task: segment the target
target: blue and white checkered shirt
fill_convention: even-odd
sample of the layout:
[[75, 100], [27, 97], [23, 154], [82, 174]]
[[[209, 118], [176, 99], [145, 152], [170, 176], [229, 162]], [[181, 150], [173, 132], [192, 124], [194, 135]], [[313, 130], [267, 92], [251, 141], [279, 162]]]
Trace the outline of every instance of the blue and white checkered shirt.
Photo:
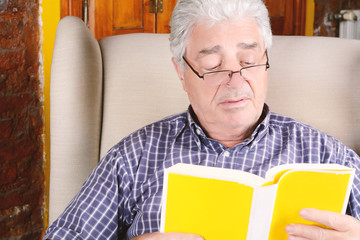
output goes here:
[[266, 172], [270, 168], [281, 164], [294, 163], [336, 163], [357, 169], [347, 213], [360, 220], [360, 158], [357, 154], [332, 137], [307, 125], [298, 122], [286, 117], [271, 113], [265, 104], [264, 112], [266, 116], [249, 139], [229, 149], [220, 143], [207, 137], [202, 129], [191, 117], [191, 106], [187, 112], [167, 118], [147, 126], [133, 133], [114, 146], [100, 162], [61, 216], [48, 228], [44, 239], [102, 239], [106, 240], [119, 239], [126, 233], [129, 239], [145, 233], [159, 231], [163, 175], [164, 169], [178, 163], [186, 163], [235, 169], [250, 172], [264, 177]]

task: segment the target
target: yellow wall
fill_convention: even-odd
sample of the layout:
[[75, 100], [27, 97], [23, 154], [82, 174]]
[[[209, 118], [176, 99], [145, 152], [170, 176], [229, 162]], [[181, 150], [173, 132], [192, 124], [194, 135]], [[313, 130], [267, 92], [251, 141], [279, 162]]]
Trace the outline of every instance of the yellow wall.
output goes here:
[[314, 21], [315, 5], [314, 0], [307, 0], [306, 5], [306, 18], [305, 35], [308, 36], [313, 36], [314, 30]]
[[45, 190], [45, 196], [44, 223], [44, 230], [48, 227], [49, 192], [50, 163], [50, 71], [52, 56], [53, 49], [55, 38], [56, 28], [58, 23], [60, 19], [60, 0], [42, 0], [41, 5], [42, 13], [41, 11], [42, 31], [41, 30], [42, 38], [43, 75], [44, 83], [43, 88], [44, 110], [44, 158]]

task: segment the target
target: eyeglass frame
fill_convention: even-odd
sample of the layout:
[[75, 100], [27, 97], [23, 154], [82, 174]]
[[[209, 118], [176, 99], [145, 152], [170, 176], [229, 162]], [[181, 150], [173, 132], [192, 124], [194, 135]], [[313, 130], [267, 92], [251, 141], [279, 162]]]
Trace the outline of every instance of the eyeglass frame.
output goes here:
[[217, 71], [207, 72], [202, 75], [192, 67], [190, 63], [186, 60], [185, 56], [182, 57], [184, 61], [196, 75], [200, 78], [204, 79], [204, 75], [208, 74], [212, 74], [222, 72], [230, 72], [229, 79], [231, 79], [234, 73], [240, 73], [240, 76], [242, 76], [242, 70], [251, 68], [255, 67], [266, 66], [265, 71], [267, 71], [270, 67], [268, 55], [267, 50], [265, 50], [266, 59], [267, 59], [266, 63], [264, 64], [260, 64], [244, 67], [237, 71], [227, 70], [221, 70]]

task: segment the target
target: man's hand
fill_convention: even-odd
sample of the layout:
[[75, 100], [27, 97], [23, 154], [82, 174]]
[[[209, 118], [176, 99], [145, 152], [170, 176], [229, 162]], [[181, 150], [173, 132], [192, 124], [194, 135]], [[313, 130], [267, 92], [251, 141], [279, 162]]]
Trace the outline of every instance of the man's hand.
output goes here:
[[149, 233], [142, 235], [139, 236], [132, 239], [130, 240], [204, 240], [201, 236], [187, 233], [175, 233], [177, 232], [165, 233], [156, 232], [154, 233]]
[[311, 221], [320, 223], [333, 229], [328, 229], [315, 226], [300, 224], [290, 224], [286, 227], [286, 231], [289, 235], [288, 239], [291, 240], [329, 240], [327, 239], [335, 240], [339, 239], [344, 240], [360, 240], [360, 221], [350, 216], [332, 212], [328, 211], [314, 209], [310, 208], [300, 210], [300, 216], [305, 219]]

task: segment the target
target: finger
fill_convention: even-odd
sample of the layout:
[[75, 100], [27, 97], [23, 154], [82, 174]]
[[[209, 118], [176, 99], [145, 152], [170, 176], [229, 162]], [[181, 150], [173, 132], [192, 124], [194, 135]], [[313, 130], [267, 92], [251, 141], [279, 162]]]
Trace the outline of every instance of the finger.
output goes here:
[[342, 214], [334, 212], [324, 210], [320, 210], [312, 208], [305, 208], [300, 211], [300, 216], [305, 219], [311, 221], [322, 224], [335, 230], [342, 232], [348, 231], [353, 219], [352, 217]]
[[311, 225], [299, 224], [291, 224], [287, 226], [286, 225], [285, 231], [290, 235], [288, 239], [294, 240], [293, 239], [299, 240], [297, 239], [319, 240], [323, 240], [332, 239], [330, 240], [338, 239], [338, 233], [335, 231], [331, 229], [327, 229], [316, 226]]
[[309, 239], [297, 236], [289, 235], [287, 239], [288, 240], [309, 240]]
[[[171, 233], [159, 233], [162, 234], [167, 237], [165, 238], [163, 239], [180, 240], [204, 240], [204, 238], [198, 235], [187, 233], [169, 232]], [[171, 238], [167, 238], [170, 237], [171, 235]]]
[[179, 233], [175, 232], [165, 233], [156, 232], [152, 233], [149, 233], [138, 236], [130, 240], [204, 240], [201, 236], [193, 234], [187, 233]]

